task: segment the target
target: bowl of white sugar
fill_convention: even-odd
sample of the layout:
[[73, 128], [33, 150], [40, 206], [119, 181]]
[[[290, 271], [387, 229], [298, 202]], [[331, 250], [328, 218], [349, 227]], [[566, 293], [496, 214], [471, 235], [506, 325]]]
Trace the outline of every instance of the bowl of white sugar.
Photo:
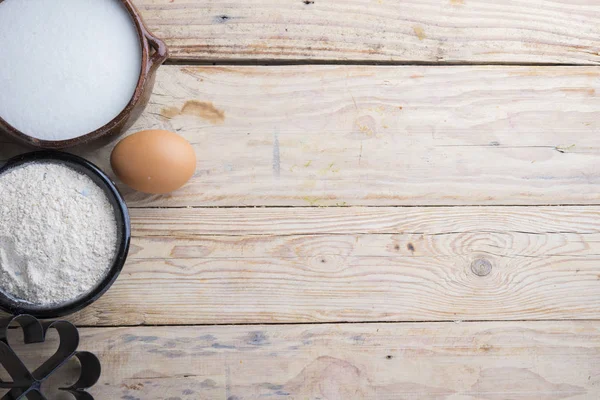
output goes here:
[[153, 88], [156, 70], [168, 57], [166, 45], [148, 31], [131, 0], [0, 0], [0, 106], [0, 131], [20, 142], [38, 148], [57, 149], [75, 146], [104, 138], [105, 142], [127, 129], [138, 118], [148, 101]]
[[39, 151], [15, 157], [7, 162], [0, 170], [0, 309], [12, 314], [29, 314], [42, 318], [54, 318], [77, 311], [92, 303], [107, 291], [122, 270], [128, 252], [130, 239], [130, 223], [127, 208], [116, 187], [102, 171], [88, 161], [70, 154], [54, 151]]

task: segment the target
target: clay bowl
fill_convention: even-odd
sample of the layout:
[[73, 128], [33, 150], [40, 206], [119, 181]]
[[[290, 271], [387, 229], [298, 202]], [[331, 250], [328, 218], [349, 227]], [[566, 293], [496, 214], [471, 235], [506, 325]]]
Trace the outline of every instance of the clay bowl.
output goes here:
[[136, 88], [130, 101], [120, 113], [112, 120], [100, 128], [84, 135], [72, 139], [52, 141], [34, 138], [18, 130], [9, 124], [0, 116], [0, 130], [21, 143], [35, 148], [46, 149], [59, 149], [77, 146], [96, 141], [100, 144], [107, 143], [116, 136], [122, 133], [132, 125], [141, 114], [148, 102], [154, 86], [155, 76], [158, 67], [165, 62], [168, 57], [168, 50], [164, 42], [150, 33], [138, 11], [130, 0], [118, 0], [123, 3], [132, 20], [136, 27], [142, 52], [142, 66]]

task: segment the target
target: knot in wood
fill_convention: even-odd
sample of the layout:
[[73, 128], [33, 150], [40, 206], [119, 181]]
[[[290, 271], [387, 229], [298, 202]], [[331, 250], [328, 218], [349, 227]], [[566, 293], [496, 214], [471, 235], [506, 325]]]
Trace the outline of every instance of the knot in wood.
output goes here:
[[471, 269], [474, 274], [478, 276], [483, 277], [489, 275], [492, 269], [492, 265], [491, 262], [486, 259], [482, 258], [481, 258], [474, 260], [471, 265]]

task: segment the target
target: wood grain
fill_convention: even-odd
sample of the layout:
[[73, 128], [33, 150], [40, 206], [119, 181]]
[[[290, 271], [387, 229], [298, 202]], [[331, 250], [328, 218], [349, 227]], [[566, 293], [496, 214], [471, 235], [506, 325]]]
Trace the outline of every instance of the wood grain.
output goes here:
[[600, 223], [598, 207], [485, 207], [411, 208], [233, 209], [138, 209], [133, 211], [134, 238], [128, 263], [118, 281], [103, 298], [72, 319], [80, 324], [91, 325], [286, 323], [388, 321], [516, 320], [531, 319], [598, 319], [600, 306]]
[[600, 36], [600, 2], [593, 0], [542, 0], [533, 2], [525, 0], [414, 0], [406, 1], [376, 0], [329, 0], [272, 2], [263, 0], [230, 1], [178, 0], [134, 0], [152, 30], [167, 41], [173, 60], [225, 61], [363, 61], [396, 62], [564, 63], [597, 64], [599, 60]]
[[[98, 399], [211, 399], [244, 400], [268, 398], [281, 400], [298, 399], [346, 400], [351, 399], [471, 399], [494, 400], [559, 399], [584, 400], [600, 398], [600, 322], [510, 322], [506, 323], [473, 323], [365, 324], [273, 326], [94, 328], [83, 329], [80, 348], [98, 353], [103, 365], [103, 377], [91, 391]], [[57, 343], [52, 337], [42, 348], [16, 346], [28, 365], [38, 365]], [[72, 378], [72, 374], [65, 373], [61, 378]], [[64, 383], [55, 377], [53, 383]]]
[[[196, 175], [185, 188], [166, 196], [148, 196], [124, 189], [130, 207], [221, 206], [450, 205], [485, 205], [600, 204], [599, 182], [600, 125], [596, 117], [600, 110], [600, 71], [590, 67], [346, 67], [320, 66], [273, 67], [189, 67], [167, 66], [160, 69], [157, 85], [149, 107], [130, 132], [148, 128], [160, 128], [176, 131], [194, 144], [199, 163]], [[107, 170], [111, 146], [95, 152], [80, 148], [79, 152]], [[25, 150], [7, 142], [0, 144], [0, 159]]]

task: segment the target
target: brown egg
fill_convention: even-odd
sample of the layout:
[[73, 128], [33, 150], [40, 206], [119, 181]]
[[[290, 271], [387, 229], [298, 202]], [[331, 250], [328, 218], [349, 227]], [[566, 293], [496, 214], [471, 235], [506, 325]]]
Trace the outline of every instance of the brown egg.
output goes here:
[[111, 164], [114, 172], [124, 183], [136, 190], [147, 193], [160, 194], [171, 192], [183, 186], [194, 174], [196, 167], [196, 156], [193, 147], [182, 137], [174, 133], [163, 130], [147, 130], [136, 133], [121, 140], [114, 149], [111, 156]]

